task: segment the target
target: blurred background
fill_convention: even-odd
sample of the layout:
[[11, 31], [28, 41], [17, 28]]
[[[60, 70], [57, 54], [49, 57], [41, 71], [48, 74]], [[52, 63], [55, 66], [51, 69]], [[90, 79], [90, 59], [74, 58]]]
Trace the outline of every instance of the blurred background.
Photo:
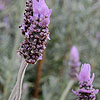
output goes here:
[[[53, 9], [53, 12], [51, 18], [51, 22], [49, 26], [50, 31], [51, 35], [50, 34], [51, 39], [48, 43], [47, 48], [45, 52], [44, 58], [42, 62], [42, 73], [40, 81], [39, 91], [39, 95], [38, 99], [41, 100], [59, 100], [59, 99], [63, 92], [69, 80], [70, 80], [69, 75], [69, 67], [68, 63], [70, 58], [69, 57], [70, 50], [73, 45], [76, 45], [79, 51], [80, 55], [80, 59], [81, 63], [87, 63], [91, 64], [92, 68], [92, 72], [96, 73], [95, 74], [94, 87], [100, 89], [100, 0], [46, 0], [47, 3], [49, 7]], [[16, 81], [17, 74], [21, 63], [21, 58], [17, 53], [20, 44], [23, 40], [24, 39], [19, 28], [18, 29], [19, 25], [23, 23], [23, 17], [25, 6], [25, 4], [26, 0], [0, 0], [0, 100], [7, 100]], [[24, 78], [23, 87], [22, 100], [33, 100], [34, 96], [35, 86], [36, 77], [37, 73], [37, 66], [39, 66], [38, 62], [36, 65], [29, 65], [26, 71], [25, 77]], [[76, 100], [77, 97], [73, 94], [71, 90], [70, 89], [69, 94], [66, 98], [66, 100]], [[78, 82], [76, 82], [72, 87], [75, 91], [78, 87]], [[97, 94], [97, 99], [95, 100], [100, 100], [100, 93]]]

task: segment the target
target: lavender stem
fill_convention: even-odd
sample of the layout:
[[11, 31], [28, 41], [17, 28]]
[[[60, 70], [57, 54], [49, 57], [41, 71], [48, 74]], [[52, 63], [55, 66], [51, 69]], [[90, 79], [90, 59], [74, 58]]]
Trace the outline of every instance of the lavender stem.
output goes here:
[[65, 100], [71, 88], [75, 82], [75, 80], [70, 80], [68, 84], [62, 94], [60, 98], [60, 100]]
[[20, 100], [21, 96], [22, 88], [22, 84], [25, 72], [26, 69], [28, 65], [28, 64], [23, 58], [22, 63], [20, 67], [17, 80], [16, 84], [13, 89], [11, 94], [8, 100], [14, 100], [15, 97], [17, 98], [15, 100]]

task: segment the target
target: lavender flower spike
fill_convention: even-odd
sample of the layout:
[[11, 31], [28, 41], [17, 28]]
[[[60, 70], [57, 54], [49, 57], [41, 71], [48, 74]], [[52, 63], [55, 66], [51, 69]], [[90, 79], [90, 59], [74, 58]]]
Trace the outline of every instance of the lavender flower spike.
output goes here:
[[25, 59], [27, 63], [29, 63], [33, 64], [37, 62], [37, 61], [42, 59], [42, 54], [46, 48], [47, 43], [47, 39], [51, 40], [50, 39], [49, 36], [50, 32], [49, 31], [48, 26], [50, 22], [50, 16], [52, 12], [52, 9], [49, 9], [44, 0], [27, 0], [26, 5], [26, 7], [24, 15], [24, 25], [23, 23], [20, 27], [25, 38], [24, 42], [22, 43], [19, 49], [19, 54]]
[[99, 90], [98, 89], [94, 89], [92, 83], [94, 79], [94, 72], [91, 79], [91, 66], [88, 64], [83, 64], [79, 75], [77, 75], [79, 81], [81, 81], [79, 83], [80, 87], [79, 85], [80, 90], [76, 91], [73, 91], [74, 94], [78, 96], [78, 100], [95, 100], [96, 98], [96, 94], [97, 94]]
[[49, 37], [50, 31], [49, 33], [48, 25], [50, 22], [50, 16], [52, 11], [51, 9], [49, 10], [47, 5], [46, 4], [44, 0], [27, 0], [26, 3], [26, 7], [24, 15], [24, 23], [20, 26], [19, 27], [22, 31], [23, 36], [24, 34], [24, 40], [23, 44], [22, 42], [18, 51], [19, 55], [20, 55], [25, 59], [21, 60], [23, 61], [19, 70], [18, 76], [16, 84], [13, 89], [11, 94], [9, 98], [9, 100], [20, 100], [21, 98], [22, 88], [22, 84], [26, 68], [27, 68], [28, 63], [35, 64], [37, 61], [42, 59], [42, 55], [44, 51], [46, 48], [47, 43], [47, 39], [51, 39]]
[[80, 68], [80, 64], [81, 64], [79, 60], [79, 53], [77, 48], [75, 47], [77, 46], [73, 46], [71, 49], [70, 54], [70, 59], [69, 63], [70, 69], [70, 73], [69, 74], [72, 79], [76, 79], [76, 74], [78, 74]]

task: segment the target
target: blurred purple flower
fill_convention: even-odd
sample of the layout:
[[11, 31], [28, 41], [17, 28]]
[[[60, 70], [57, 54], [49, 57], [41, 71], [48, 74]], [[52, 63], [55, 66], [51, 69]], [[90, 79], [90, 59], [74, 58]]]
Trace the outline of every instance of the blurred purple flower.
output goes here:
[[79, 61], [79, 54], [78, 50], [76, 46], [74, 46], [71, 48], [70, 55], [70, 60], [75, 62]]
[[100, 32], [96, 34], [96, 38], [99, 40], [100, 40]]
[[99, 4], [100, 2], [100, 0], [96, 0], [98, 1]]
[[4, 16], [3, 20], [6, 26], [7, 31], [9, 31], [9, 26], [10, 28], [9, 24], [9, 20], [7, 16]]
[[53, 10], [49, 9], [44, 0], [27, 0], [26, 5], [26, 7], [24, 15], [24, 22], [20, 27], [25, 38], [24, 42], [22, 43], [19, 49], [19, 54], [23, 56], [26, 59], [27, 63], [32, 63], [32, 64], [36, 63], [37, 60], [41, 60], [42, 58], [42, 54], [46, 48], [47, 43], [47, 39], [51, 40], [50, 39], [49, 36], [50, 32], [49, 34], [48, 24], [50, 23], [50, 16], [52, 11]]
[[79, 60], [79, 53], [77, 48], [75, 47], [77, 46], [73, 46], [71, 49], [70, 54], [70, 59], [69, 63], [70, 69], [70, 73], [69, 74], [72, 79], [76, 79], [76, 74], [78, 74], [80, 68], [81, 62]]
[[95, 100], [96, 98], [96, 94], [97, 94], [99, 90], [98, 89], [94, 89], [92, 83], [94, 79], [94, 72], [91, 79], [91, 68], [89, 64], [83, 64], [79, 75], [77, 75], [77, 79], [78, 77], [80, 88], [79, 86], [80, 90], [76, 91], [73, 91], [74, 94], [78, 96], [78, 100]]
[[0, 11], [4, 10], [5, 8], [5, 7], [4, 3], [0, 2]]

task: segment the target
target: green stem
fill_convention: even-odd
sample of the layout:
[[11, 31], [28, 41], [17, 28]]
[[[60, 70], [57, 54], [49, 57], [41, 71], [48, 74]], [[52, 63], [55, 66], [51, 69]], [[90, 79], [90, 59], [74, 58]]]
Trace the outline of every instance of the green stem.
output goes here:
[[69, 92], [73, 85], [75, 81], [74, 80], [70, 80], [68, 84], [62, 94], [60, 98], [60, 100], [65, 100]]
[[17, 93], [16, 98], [15, 100], [20, 100], [21, 98], [22, 89], [22, 85], [25, 73], [26, 69], [28, 65], [29, 64], [25, 61], [24, 60], [18, 74], [18, 80], [17, 78], [18, 84], [17, 85], [18, 89]]
[[[27, 66], [28, 66], [27, 62], [23, 58], [22, 63], [19, 70], [18, 77], [17, 77], [17, 82], [16, 82], [16, 85], [14, 87], [10, 96], [8, 100], [14, 100], [15, 99], [15, 100], [20, 100], [21, 97], [21, 93], [22, 93], [22, 82], [23, 82], [23, 78], [24, 78], [24, 76]], [[16, 99], [15, 98], [16, 98]]]

